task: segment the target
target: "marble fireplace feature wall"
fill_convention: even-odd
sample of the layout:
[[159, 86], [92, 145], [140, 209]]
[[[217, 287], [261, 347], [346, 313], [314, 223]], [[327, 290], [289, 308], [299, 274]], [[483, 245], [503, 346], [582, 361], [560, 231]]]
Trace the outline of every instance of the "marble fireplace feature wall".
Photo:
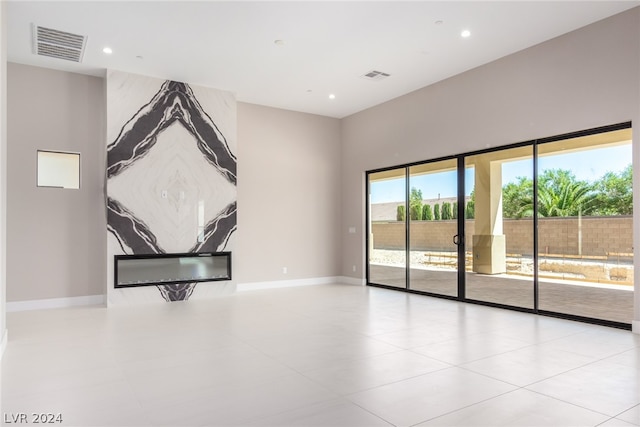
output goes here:
[[142, 288], [115, 289], [113, 283], [113, 256], [120, 254], [147, 254], [232, 251], [234, 232], [236, 228], [236, 120], [236, 103], [233, 95], [223, 91], [114, 71], [107, 74], [107, 143], [106, 200], [108, 239], [108, 304], [132, 303], [162, 298], [168, 301], [185, 300], [191, 297], [233, 292], [233, 283], [199, 284], [191, 283]]

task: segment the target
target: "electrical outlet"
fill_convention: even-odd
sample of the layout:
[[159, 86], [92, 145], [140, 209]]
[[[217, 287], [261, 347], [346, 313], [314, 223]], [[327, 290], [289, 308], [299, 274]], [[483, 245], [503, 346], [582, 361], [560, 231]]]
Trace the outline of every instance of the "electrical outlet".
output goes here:
[[356, 272], [356, 265], [353, 265], [352, 267], [352, 271], [355, 272]]
[[282, 274], [287, 274], [288, 270], [287, 267], [283, 267], [282, 272], [284, 273]]

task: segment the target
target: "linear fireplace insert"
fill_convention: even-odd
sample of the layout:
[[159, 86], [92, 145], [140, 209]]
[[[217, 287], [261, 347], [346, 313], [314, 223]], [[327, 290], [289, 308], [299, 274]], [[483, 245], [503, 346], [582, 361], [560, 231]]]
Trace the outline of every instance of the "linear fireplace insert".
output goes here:
[[190, 253], [135, 255], [115, 255], [115, 272], [114, 276], [115, 288], [132, 287], [153, 285], [231, 280], [231, 252], [214, 252], [212, 253]]

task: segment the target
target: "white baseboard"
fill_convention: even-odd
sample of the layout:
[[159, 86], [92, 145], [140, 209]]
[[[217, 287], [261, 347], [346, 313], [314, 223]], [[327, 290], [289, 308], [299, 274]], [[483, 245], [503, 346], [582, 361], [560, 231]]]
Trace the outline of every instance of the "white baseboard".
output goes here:
[[64, 308], [77, 306], [100, 305], [105, 304], [105, 295], [93, 295], [91, 296], [86, 296], [63, 298], [58, 298], [34, 300], [20, 301], [6, 303], [6, 312], [13, 312], [33, 310], [59, 308]]
[[349, 285], [364, 286], [366, 285], [366, 279], [362, 278], [356, 278], [345, 276], [341, 276], [337, 278], [340, 284], [341, 283], [347, 284]]
[[237, 284], [236, 290], [239, 292], [267, 289], [304, 286], [318, 285], [336, 283], [339, 279], [336, 277], [326, 277], [322, 278], [298, 279], [291, 280], [275, 281], [258, 282]]
[[[13, 312], [35, 310], [57, 308], [64, 308], [77, 306], [104, 305], [106, 300], [105, 295], [87, 296], [33, 300], [10, 302], [6, 302], [6, 312]], [[345, 276], [333, 276], [316, 278], [258, 282], [237, 284], [236, 291], [240, 292], [265, 289], [318, 285], [335, 284], [344, 284], [361, 286], [365, 284], [365, 279], [354, 278]]]
[[632, 332], [636, 334], [640, 334], [640, 320], [633, 320], [632, 323]]
[[7, 345], [8, 337], [8, 330], [6, 329], [5, 328], [3, 332], [2, 330], [2, 338], [0, 342], [0, 360], [1, 360], [5, 351]]
[[340, 283], [343, 283], [342, 277], [338, 276], [326, 277], [303, 279], [298, 279], [278, 281], [255, 282], [251, 283], [243, 283], [237, 284], [237, 292], [242, 292], [247, 291], [278, 288], [303, 286], [320, 285]]

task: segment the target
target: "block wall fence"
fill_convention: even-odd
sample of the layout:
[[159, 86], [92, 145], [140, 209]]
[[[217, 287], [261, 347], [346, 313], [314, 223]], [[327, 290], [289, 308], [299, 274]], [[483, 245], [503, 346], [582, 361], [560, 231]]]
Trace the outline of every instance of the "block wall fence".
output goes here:
[[[576, 217], [542, 218], [538, 219], [539, 253], [569, 255], [600, 256], [615, 254], [629, 254], [633, 252], [632, 216], [616, 216], [614, 217], [584, 217], [580, 219]], [[454, 247], [452, 240], [457, 233], [456, 220], [412, 221], [410, 225], [411, 229], [411, 249], [423, 251], [452, 251]], [[504, 219], [503, 230], [506, 237], [507, 253], [512, 254], [531, 255], [533, 246], [533, 219], [514, 220]], [[403, 222], [373, 222], [372, 227], [373, 249], [403, 250], [404, 246], [405, 227]], [[474, 220], [465, 220], [465, 233], [469, 243], [474, 232]]]

